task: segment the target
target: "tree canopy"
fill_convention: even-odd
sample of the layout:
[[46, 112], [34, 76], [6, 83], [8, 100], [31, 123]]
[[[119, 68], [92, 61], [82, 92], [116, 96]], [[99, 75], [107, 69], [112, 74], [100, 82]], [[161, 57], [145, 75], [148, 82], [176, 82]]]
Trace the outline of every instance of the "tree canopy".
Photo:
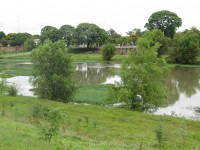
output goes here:
[[173, 42], [173, 45], [171, 51], [170, 56], [173, 62], [181, 64], [194, 64], [196, 63], [196, 59], [200, 52], [200, 31], [195, 28], [194, 28], [190, 30], [184, 30], [186, 31], [175, 34]]
[[5, 37], [5, 33], [2, 31], [0, 31], [0, 41]]
[[68, 52], [67, 53], [66, 45], [64, 41], [58, 41], [53, 43], [52, 41], [48, 40], [45, 43], [32, 51], [32, 59], [34, 70], [34, 72], [32, 80], [33, 84], [36, 89], [36, 92], [40, 97], [58, 101], [67, 102], [71, 101], [75, 90], [75, 85], [72, 78], [73, 78], [73, 70], [71, 58]]
[[43, 43], [48, 39], [52, 41], [53, 42], [57, 41], [61, 39], [59, 30], [55, 27], [51, 26], [46, 26], [41, 29], [41, 34], [40, 39], [42, 43]]
[[164, 36], [164, 33], [161, 31], [157, 29], [153, 29], [155, 30], [152, 30], [143, 34], [142, 37], [144, 38], [148, 38], [149, 41], [151, 46], [153, 46], [157, 43], [159, 43], [160, 46], [159, 47], [157, 52], [159, 57], [160, 56], [163, 54], [164, 54], [168, 53], [171, 41], [172, 40], [168, 37]]
[[12, 35], [11, 36], [11, 37], [9, 41], [9, 44], [12, 46], [22, 46], [27, 39], [31, 38], [32, 35], [28, 33], [17, 33]]
[[169, 37], [172, 38], [173, 38], [173, 37], [175, 33], [176, 29], [182, 25], [182, 19], [177, 16], [178, 15], [173, 12], [172, 12], [165, 10], [161, 10], [163, 11], [158, 11], [154, 13], [149, 17], [148, 21], [145, 25], [145, 29], [146, 28], [149, 30], [157, 29], [161, 30], [164, 34], [164, 35]]
[[75, 31], [75, 38], [77, 45], [85, 45], [88, 47], [86, 48], [93, 47], [98, 47], [104, 44], [107, 40], [107, 34], [105, 30], [101, 28], [94, 24], [86, 23], [82, 23], [78, 25]]
[[121, 38], [121, 35], [117, 33], [114, 29], [110, 28], [112, 29], [110, 29], [107, 31], [108, 37], [108, 42], [116, 44], [117, 43], [117, 39]]
[[114, 98], [119, 102], [125, 102], [130, 109], [138, 110], [142, 111], [152, 109], [162, 105], [166, 97], [166, 93], [165, 88], [161, 82], [163, 78], [163, 73], [167, 70], [167, 66], [165, 60], [162, 58], [158, 58], [157, 55], [157, 50], [160, 46], [159, 43], [154, 44], [156, 45], [151, 46], [151, 42], [146, 38], [140, 38], [138, 41], [137, 48], [136, 50], [132, 52], [128, 60], [127, 60], [123, 66], [121, 76], [122, 80], [123, 81], [117, 85], [119, 86], [114, 87], [115, 91]]
[[73, 40], [74, 40], [75, 29], [76, 28], [70, 25], [64, 25], [62, 26], [61, 26], [59, 30], [60, 30], [60, 34], [61, 38], [62, 39], [66, 42], [67, 46], [70, 46], [71, 45]]

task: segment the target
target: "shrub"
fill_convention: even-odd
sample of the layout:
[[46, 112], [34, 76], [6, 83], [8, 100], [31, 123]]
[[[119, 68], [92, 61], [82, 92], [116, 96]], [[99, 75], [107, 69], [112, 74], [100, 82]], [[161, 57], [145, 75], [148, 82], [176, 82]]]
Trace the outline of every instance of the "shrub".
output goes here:
[[42, 98], [46, 98], [52, 100], [66, 102], [68, 102], [72, 100], [74, 93], [76, 89], [75, 84], [73, 79], [74, 75], [74, 68], [73, 68], [71, 59], [70, 55], [67, 51], [65, 42], [63, 41], [54, 42], [54, 43], [48, 40], [45, 43], [32, 51], [32, 59], [34, 70], [32, 81], [36, 89], [36, 93]]
[[32, 39], [28, 39], [24, 42], [23, 47], [25, 51], [30, 51], [35, 48], [36, 48], [36, 42], [35, 44], [34, 39], [30, 38]]
[[1, 80], [0, 78], [0, 94], [4, 94], [6, 91], [8, 87], [6, 83], [6, 79], [2, 78]]
[[35, 105], [32, 110], [32, 115], [33, 121], [38, 129], [39, 129], [40, 138], [49, 143], [50, 143], [52, 138], [57, 135], [58, 135], [60, 126], [61, 126], [62, 117], [61, 113], [57, 110], [52, 110], [45, 106], [39, 105]]
[[116, 49], [114, 44], [109, 43], [105, 45], [104, 44], [102, 51], [102, 56], [104, 60], [108, 61], [115, 55], [115, 51]]
[[170, 53], [170, 57], [174, 63], [183, 64], [195, 64], [197, 60], [197, 56], [199, 55], [200, 51], [200, 31], [199, 31], [196, 29], [190, 29], [192, 30], [187, 30], [183, 32], [175, 34], [174, 40], [173, 41], [173, 45], [172, 49]]
[[163, 143], [164, 139], [164, 133], [161, 125], [157, 126], [155, 130], [156, 138], [157, 141], [159, 145], [159, 147], [161, 147]]
[[11, 96], [16, 96], [18, 92], [17, 87], [13, 85], [12, 85], [10, 86], [9, 86], [8, 90], [8, 94]]
[[125, 102], [128, 107], [133, 110], [144, 111], [151, 111], [155, 110], [158, 106], [162, 105], [166, 99], [167, 93], [165, 87], [162, 82], [164, 74], [168, 69], [166, 62], [163, 58], [157, 58], [157, 51], [159, 47], [159, 44], [156, 44], [152, 47], [148, 38], [140, 38], [138, 41], [137, 49], [131, 53], [128, 59], [124, 64], [122, 68], [121, 75], [122, 81], [114, 88], [115, 98], [116, 102]]

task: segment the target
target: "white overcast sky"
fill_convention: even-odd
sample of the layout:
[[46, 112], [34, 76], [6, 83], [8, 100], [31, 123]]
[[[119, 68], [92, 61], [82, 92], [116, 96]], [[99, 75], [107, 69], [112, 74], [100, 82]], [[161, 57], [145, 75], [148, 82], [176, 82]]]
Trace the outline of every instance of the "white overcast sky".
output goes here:
[[40, 34], [40, 31], [44, 26], [49, 25], [54, 26], [58, 28], [63, 25], [67, 24], [71, 25], [75, 27], [80, 23], [86, 22], [90, 23], [94, 23], [100, 27], [106, 30], [111, 28], [120, 34], [125, 35], [126, 32], [131, 30], [135, 28], [140, 28], [144, 31], [144, 26], [148, 19], [151, 14], [157, 11], [164, 10], [168, 10], [173, 12], [177, 14], [182, 20], [182, 26], [179, 30], [189, 29], [194, 26], [200, 29], [200, 0], [1, 0], [0, 7], [0, 31], [4, 31], [6, 34], [14, 32], [14, 33], [21, 32], [27, 32], [33, 34]]

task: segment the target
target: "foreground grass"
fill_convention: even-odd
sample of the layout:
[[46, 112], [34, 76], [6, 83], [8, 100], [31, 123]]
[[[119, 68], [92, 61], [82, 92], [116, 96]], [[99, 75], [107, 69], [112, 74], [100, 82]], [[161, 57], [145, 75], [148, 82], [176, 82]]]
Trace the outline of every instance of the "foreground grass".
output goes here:
[[[1, 144], [0, 149], [3, 150], [7, 149], [12, 150], [30, 150], [35, 149], [39, 150], [50, 149], [57, 149], [57, 145], [62, 145], [66, 150], [68, 146], [73, 150], [82, 149], [80, 150], [107, 149], [120, 150], [124, 149], [137, 150], [141, 149], [144, 150], [155, 150], [160, 149], [179, 150], [200, 149], [200, 123], [193, 121], [177, 118], [165, 116], [157, 116], [115, 108], [89, 105], [67, 104], [45, 100], [41, 100], [34, 98], [17, 96], [19, 97], [11, 97], [3, 95], [0, 95], [0, 138]], [[52, 142], [47, 144], [39, 138], [38, 130], [35, 127], [31, 122], [31, 109], [37, 104], [39, 104], [47, 106], [52, 109], [56, 109], [62, 112], [65, 121], [60, 130], [60, 134], [52, 140]], [[158, 126], [162, 126], [162, 132], [164, 139], [162, 145], [158, 145], [156, 138], [155, 130]]]

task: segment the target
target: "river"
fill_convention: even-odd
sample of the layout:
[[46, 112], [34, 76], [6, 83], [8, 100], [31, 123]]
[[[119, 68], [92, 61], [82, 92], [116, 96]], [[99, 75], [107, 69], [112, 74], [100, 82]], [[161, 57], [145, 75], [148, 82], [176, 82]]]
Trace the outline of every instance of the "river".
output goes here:
[[[167, 103], [164, 107], [158, 109], [154, 114], [163, 115], [170, 115], [192, 119], [196, 119], [200, 120], [200, 114], [195, 113], [195, 109], [200, 106], [200, 68], [190, 67], [176, 67], [171, 70], [170, 74], [165, 77], [165, 84], [169, 91], [169, 95]], [[77, 79], [80, 84], [114, 84], [121, 81], [121, 79], [119, 75], [120, 71], [120, 64], [108, 63], [79, 63], [76, 65]], [[18, 90], [18, 95], [30, 96], [34, 96], [32, 91], [29, 91], [32, 87], [29, 81], [29, 76], [17, 76], [6, 80], [11, 84], [15, 84]]]

